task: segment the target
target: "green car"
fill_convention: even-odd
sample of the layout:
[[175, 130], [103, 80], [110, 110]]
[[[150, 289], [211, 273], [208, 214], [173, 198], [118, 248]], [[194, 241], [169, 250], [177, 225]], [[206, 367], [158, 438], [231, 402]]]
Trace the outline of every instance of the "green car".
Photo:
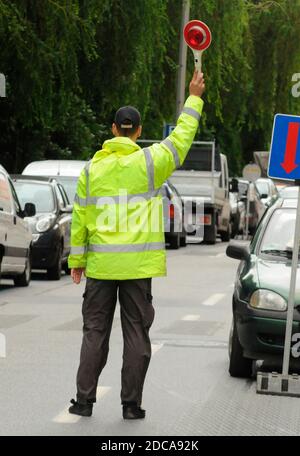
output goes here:
[[[262, 360], [266, 365], [280, 367], [282, 363], [291, 268], [292, 250], [295, 225], [297, 199], [280, 199], [266, 211], [250, 244], [243, 242], [231, 242], [227, 248], [227, 256], [241, 261], [238, 268], [233, 297], [233, 320], [229, 343], [229, 351], [230, 359], [229, 372], [231, 376], [248, 378], [252, 376], [253, 360]], [[300, 276], [298, 273], [293, 326], [293, 334], [300, 333]], [[296, 368], [300, 366], [299, 358], [291, 357], [290, 367]]]

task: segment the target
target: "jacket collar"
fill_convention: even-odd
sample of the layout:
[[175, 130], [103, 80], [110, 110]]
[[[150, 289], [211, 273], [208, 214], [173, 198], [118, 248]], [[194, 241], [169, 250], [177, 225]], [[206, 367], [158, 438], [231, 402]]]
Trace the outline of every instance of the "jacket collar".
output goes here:
[[129, 138], [125, 137], [116, 137], [106, 141], [103, 143], [102, 150], [96, 153], [96, 157], [95, 158], [101, 154], [105, 153], [108, 155], [114, 153], [116, 153], [122, 155], [127, 155], [137, 151], [141, 149], [138, 145]]

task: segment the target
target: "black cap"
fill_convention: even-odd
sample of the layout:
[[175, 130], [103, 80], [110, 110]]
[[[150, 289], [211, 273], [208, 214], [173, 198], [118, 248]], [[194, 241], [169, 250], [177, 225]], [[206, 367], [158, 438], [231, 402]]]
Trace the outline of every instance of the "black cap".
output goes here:
[[115, 124], [116, 124], [118, 128], [125, 129], [135, 129], [141, 125], [141, 116], [138, 110], [135, 108], [131, 106], [126, 106], [121, 108], [116, 112], [115, 119]]

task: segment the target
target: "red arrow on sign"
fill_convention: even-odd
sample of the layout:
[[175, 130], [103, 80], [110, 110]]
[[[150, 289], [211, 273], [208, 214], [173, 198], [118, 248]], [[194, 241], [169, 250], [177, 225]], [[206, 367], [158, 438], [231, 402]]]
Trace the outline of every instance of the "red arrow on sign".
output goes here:
[[293, 171], [299, 166], [296, 162], [296, 158], [298, 141], [300, 125], [300, 123], [294, 122], [290, 122], [288, 126], [288, 131], [284, 162], [280, 164], [287, 174], [289, 174]]

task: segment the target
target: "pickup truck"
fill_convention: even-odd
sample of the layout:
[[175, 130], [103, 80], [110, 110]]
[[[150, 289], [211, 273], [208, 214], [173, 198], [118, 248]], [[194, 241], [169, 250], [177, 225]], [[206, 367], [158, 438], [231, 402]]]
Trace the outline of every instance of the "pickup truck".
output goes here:
[[[203, 240], [205, 243], [214, 244], [219, 233], [222, 241], [229, 241], [231, 236], [230, 210], [229, 189], [229, 178], [227, 158], [217, 150], [215, 142], [197, 142], [196, 140], [193, 144], [182, 166], [174, 172], [170, 179], [181, 195], [185, 203], [192, 202], [192, 208], [202, 204], [203, 212], [198, 218], [193, 220], [194, 226], [194, 231], [188, 230], [188, 241], [199, 241]], [[198, 237], [199, 230], [197, 229], [199, 225], [204, 225], [203, 239]]]
[[[194, 141], [185, 161], [181, 167], [173, 173], [169, 180], [176, 188], [180, 194], [185, 206], [185, 218], [184, 223], [187, 234], [187, 238], [188, 242], [199, 242], [203, 241], [209, 244], [215, 244], [218, 233], [221, 237], [222, 241], [229, 241], [231, 236], [230, 208], [229, 191], [229, 176], [227, 160], [226, 156], [218, 152], [215, 141], [206, 142]], [[149, 146], [159, 140], [139, 140], [138, 142], [141, 147]], [[191, 210], [192, 212], [192, 222], [188, 221]]]

